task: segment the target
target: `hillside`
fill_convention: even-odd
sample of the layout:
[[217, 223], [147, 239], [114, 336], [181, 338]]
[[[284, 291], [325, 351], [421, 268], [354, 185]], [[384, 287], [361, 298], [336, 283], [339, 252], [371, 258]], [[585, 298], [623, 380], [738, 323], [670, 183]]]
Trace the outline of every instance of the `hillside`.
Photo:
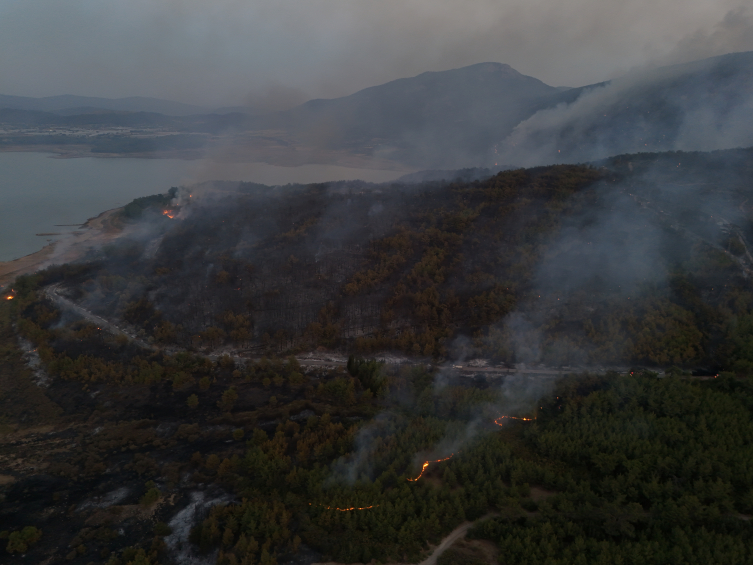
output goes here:
[[[127, 220], [143, 224], [138, 238], [106, 250], [67, 284], [69, 296], [97, 314], [134, 324], [155, 339], [182, 347], [276, 353], [323, 346], [363, 353], [394, 349], [410, 354], [442, 358], [472, 354], [508, 364], [672, 366], [717, 371], [753, 361], [753, 352], [735, 349], [733, 337], [747, 311], [735, 296], [747, 296], [744, 282], [752, 267], [748, 176], [753, 166], [751, 149], [722, 152], [647, 154], [617, 157], [594, 167], [568, 166], [506, 171], [481, 181], [380, 185], [347, 182], [273, 188], [256, 185], [210, 183], [179, 191], [171, 202], [142, 210], [135, 203], [126, 208]], [[456, 350], [465, 337], [473, 340]]]
[[480, 178], [480, 171], [457, 171], [456, 179], [379, 185], [346, 182], [270, 187], [248, 183], [207, 183], [135, 200], [123, 209], [118, 221], [131, 233], [82, 261], [18, 278], [0, 304], [0, 497], [0, 536], [10, 554], [41, 561], [188, 564], [202, 559], [218, 563], [417, 562], [465, 520], [481, 521], [439, 561], [490, 563], [489, 543], [518, 560], [555, 558], [563, 565], [587, 559], [639, 563], [726, 563], [750, 559], [753, 480], [747, 472], [752, 436], [753, 298], [750, 292], [753, 149], [702, 153], [627, 154], [598, 163], [511, 170]]

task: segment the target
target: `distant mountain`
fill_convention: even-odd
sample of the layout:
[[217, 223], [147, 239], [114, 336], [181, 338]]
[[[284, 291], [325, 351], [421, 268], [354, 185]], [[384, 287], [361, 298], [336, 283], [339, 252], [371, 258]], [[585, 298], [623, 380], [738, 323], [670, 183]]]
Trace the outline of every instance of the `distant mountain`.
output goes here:
[[116, 100], [70, 96], [35, 98], [0, 96], [0, 123], [15, 125], [68, 125], [77, 126], [172, 127], [181, 132], [220, 135], [268, 130], [277, 132], [273, 136], [253, 134], [256, 143], [284, 144], [292, 150], [330, 150], [394, 161], [417, 168], [445, 171], [469, 167], [530, 166], [557, 163], [587, 162], [622, 153], [675, 150], [709, 150], [753, 146], [753, 52], [730, 54], [700, 61], [637, 72], [611, 81], [575, 88], [553, 87], [500, 63], [483, 63], [441, 72], [430, 72], [374, 86], [341, 98], [312, 100], [289, 110], [266, 114], [255, 113], [251, 107], [229, 107], [209, 112], [204, 108], [163, 100], [135, 97]]
[[0, 95], [0, 108], [54, 112], [70, 115], [74, 113], [88, 113], [100, 110], [158, 113], [173, 116], [180, 116], [205, 113], [209, 112], [208, 108], [173, 101], [147, 97], [131, 97], [115, 99], [69, 95], [62, 95], [38, 98], [19, 96]]
[[480, 157], [493, 153], [493, 143], [563, 91], [514, 70], [509, 65], [497, 63], [482, 63], [462, 68], [439, 72], [427, 72], [412, 78], [405, 78], [365, 89], [345, 97], [328, 100], [312, 100], [296, 108], [259, 118], [261, 127], [282, 128], [298, 134], [309, 143], [401, 160], [409, 163], [446, 168], [480, 161]]
[[347, 97], [330, 100], [313, 100], [290, 110], [259, 119], [258, 124], [290, 131], [311, 145], [336, 148], [398, 160], [414, 166], [443, 169], [506, 163], [529, 166], [559, 162], [586, 162], [621, 153], [664, 150], [712, 150], [753, 145], [753, 51], [633, 73], [615, 80], [571, 89], [552, 87], [500, 63], [484, 63], [448, 71], [427, 73], [365, 89]]

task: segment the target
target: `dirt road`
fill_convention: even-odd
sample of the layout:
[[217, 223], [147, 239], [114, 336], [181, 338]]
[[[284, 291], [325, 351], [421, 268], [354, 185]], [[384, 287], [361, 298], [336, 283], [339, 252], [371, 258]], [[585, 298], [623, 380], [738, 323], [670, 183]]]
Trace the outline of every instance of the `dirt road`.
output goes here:
[[[418, 565], [436, 565], [438, 558], [450, 547], [458, 540], [464, 537], [469, 529], [476, 523], [474, 522], [464, 522], [447, 535], [434, 550], [431, 555]], [[488, 515], [480, 519], [482, 520], [490, 517], [493, 515]]]
[[70, 300], [59, 294], [60, 283], [47, 286], [44, 290], [44, 294], [60, 308], [64, 310], [72, 311], [96, 325], [101, 329], [109, 332], [115, 335], [121, 335], [125, 336], [142, 347], [149, 349], [154, 349], [151, 345], [131, 334], [125, 331], [103, 318], [76, 304]]
[[[464, 522], [458, 526], [447, 535], [425, 560], [424, 560], [417, 565], [436, 565], [438, 558], [458, 540], [464, 537], [469, 529], [478, 522], [497, 516], [498, 514], [494, 513], [490, 513], [473, 522]], [[312, 565], [343, 565], [336, 562], [328, 562], [326, 563], [316, 563]], [[399, 563], [391, 563], [387, 565], [408, 565]]]

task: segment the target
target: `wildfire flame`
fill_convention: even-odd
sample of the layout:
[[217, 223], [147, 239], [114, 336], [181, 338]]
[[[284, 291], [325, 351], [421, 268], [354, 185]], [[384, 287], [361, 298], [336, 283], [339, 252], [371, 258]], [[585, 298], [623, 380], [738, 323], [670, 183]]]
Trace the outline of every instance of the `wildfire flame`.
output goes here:
[[6, 297], [6, 300], [12, 300], [14, 297], [11, 295], [10, 295]]
[[518, 417], [503, 415], [494, 420], [494, 423], [499, 426], [500, 426], [504, 425], [500, 422], [500, 420], [505, 419], [510, 419], [524, 421], [533, 421], [537, 419], [535, 418]]
[[16, 293], [15, 289], [11, 289], [11, 293], [13, 294], [10, 294], [5, 297], [6, 300], [11, 300], [15, 297], [15, 293]]
[[[380, 505], [373, 505], [365, 507], [356, 507], [344, 508], [334, 507], [318, 504], [316, 506], [320, 506], [326, 509], [330, 510], [334, 510], [344, 512], [370, 509], [378, 507]], [[310, 506], [314, 506], [312, 503], [309, 503]]]
[[175, 216], [175, 211], [171, 209], [167, 209], [163, 211], [163, 215], [167, 216], [168, 218], [173, 219]]
[[431, 461], [425, 461], [422, 466], [422, 469], [419, 475], [415, 479], [409, 478], [406, 480], [413, 482], [417, 481], [421, 478], [428, 467], [431, 463], [435, 463], [445, 461], [451, 459], [454, 455], [454, 453], [449, 456], [445, 458]]

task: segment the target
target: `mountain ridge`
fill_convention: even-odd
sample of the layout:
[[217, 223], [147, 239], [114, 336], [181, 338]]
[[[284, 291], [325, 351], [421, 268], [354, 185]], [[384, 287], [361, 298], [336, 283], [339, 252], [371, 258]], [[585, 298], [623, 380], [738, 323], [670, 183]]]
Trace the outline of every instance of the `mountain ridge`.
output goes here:
[[[108, 124], [119, 127], [148, 127], [150, 114], [155, 128], [169, 125], [183, 133], [207, 133], [234, 139], [240, 155], [259, 150], [260, 158], [285, 151], [289, 158], [300, 163], [300, 150], [313, 154], [346, 155], [376, 162], [392, 161], [414, 169], [456, 169], [468, 167], [492, 167], [502, 163], [524, 166], [592, 161], [612, 155], [650, 150], [711, 150], [753, 145], [753, 52], [740, 52], [627, 74], [612, 80], [574, 88], [555, 87], [519, 72], [507, 64], [487, 62], [444, 71], [430, 71], [363, 89], [346, 96], [329, 99], [314, 99], [287, 110], [264, 114], [249, 112], [225, 113], [238, 107], [187, 115], [134, 112], [79, 107], [84, 114], [75, 114], [75, 109], [59, 109], [47, 116], [22, 113], [44, 111], [27, 108], [3, 109], [0, 122], [23, 127], [51, 124]], [[25, 145], [35, 140], [6, 137], [4, 145]], [[171, 102], [135, 97], [121, 101], [148, 100], [165, 105]], [[58, 106], [71, 97], [49, 97]], [[0, 109], [10, 97], [0, 96]], [[158, 151], [160, 144], [153, 144], [151, 152]], [[116, 130], [113, 135], [130, 135]], [[29, 99], [20, 100], [29, 107]]]

